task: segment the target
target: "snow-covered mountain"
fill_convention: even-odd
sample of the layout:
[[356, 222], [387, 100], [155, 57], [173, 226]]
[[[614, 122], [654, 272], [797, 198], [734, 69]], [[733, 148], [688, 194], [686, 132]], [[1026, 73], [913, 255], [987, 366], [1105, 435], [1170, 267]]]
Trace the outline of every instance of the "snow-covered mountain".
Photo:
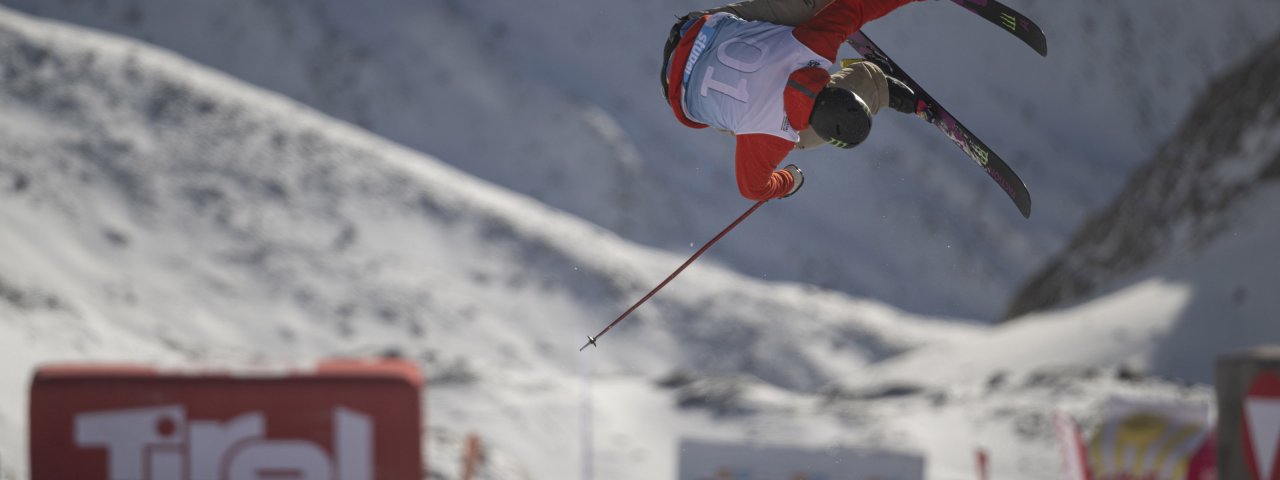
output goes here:
[[[1165, 144], [1152, 160], [1137, 170], [1121, 195], [1074, 236], [1067, 249], [1054, 257], [1015, 297], [1008, 313], [1011, 317], [1085, 299], [1159, 262], [1178, 257], [1193, 257], [1223, 235], [1239, 236], [1239, 231], [1265, 221], [1242, 215], [1280, 180], [1280, 67], [1280, 36], [1260, 48], [1260, 57], [1234, 69], [1213, 83], [1191, 111], [1171, 141]], [[1234, 284], [1241, 302], [1273, 285]], [[1280, 264], [1266, 264], [1275, 257], [1261, 254], [1255, 261], [1272, 268]]]
[[[900, 308], [937, 315], [995, 319], [1017, 284], [1058, 249], [1083, 218], [1110, 198], [1132, 168], [1169, 134], [1213, 73], [1234, 64], [1280, 25], [1280, 4], [1260, 0], [1128, 2], [1026, 2], [1009, 2], [1040, 22], [1049, 36], [1050, 56], [1043, 59], [993, 26], [945, 1], [910, 5], [869, 26], [867, 31], [940, 100], [1018, 170], [1033, 192], [1034, 215], [1024, 222], [996, 187], [936, 131], [913, 118], [882, 116], [869, 143], [850, 153], [823, 149], [793, 156], [811, 178], [802, 195], [769, 204], [708, 256], [750, 276], [807, 283], [882, 300]], [[686, 0], [583, 4], [574, 0], [545, 0], [532, 9], [518, 2], [488, 0], [424, 2], [406, 0], [344, 1], [4, 0], [15, 9], [133, 36], [288, 96], [498, 184], [591, 221], [630, 240], [687, 254], [748, 206], [734, 191], [730, 139], [679, 127], [656, 92], [660, 47], [674, 15], [716, 3]]]
[[[330, 355], [390, 353], [418, 360], [427, 368], [434, 435], [489, 429], [494, 450], [512, 455], [533, 478], [568, 478], [576, 460], [555, 455], [578, 431], [563, 420], [577, 418], [579, 341], [652, 286], [680, 257], [627, 243], [602, 229], [296, 104], [147, 46], [70, 27], [58, 27], [3, 10], [0, 14], [0, 67], [6, 76], [0, 91], [0, 217], [5, 228], [0, 238], [0, 397], [0, 449], [8, 469], [20, 458], [26, 383], [35, 363], [53, 359], [118, 359], [197, 362], [293, 361]], [[797, 285], [767, 284], [708, 264], [688, 273], [608, 338], [595, 366], [607, 385], [642, 389], [661, 375], [696, 364], [695, 376], [740, 376], [765, 389], [807, 392], [897, 352], [975, 331], [962, 323], [909, 317], [881, 304]], [[654, 478], [671, 465], [670, 452], [647, 440], [632, 447], [646, 451], [601, 468], [630, 473], [609, 478]], [[606, 405], [599, 408], [601, 422], [625, 422], [635, 414], [626, 407]], [[691, 426], [662, 432], [671, 437]]]
[[[1204, 403], [1212, 398], [1205, 373], [1214, 354], [1243, 345], [1280, 341], [1280, 300], [1266, 293], [1278, 270], [1264, 259], [1280, 233], [1269, 220], [1280, 193], [1263, 183], [1221, 214], [1231, 227], [1195, 250], [1165, 257], [1104, 290], [1092, 301], [995, 327], [957, 315], [927, 318], [884, 302], [799, 283], [763, 280], [732, 257], [698, 263], [583, 356], [576, 347], [678, 265], [688, 253], [635, 244], [626, 229], [545, 206], [539, 193], [515, 192], [469, 174], [465, 147], [446, 161], [396, 143], [305, 104], [139, 42], [0, 9], [0, 306], [0, 479], [25, 479], [25, 391], [33, 366], [47, 360], [113, 360], [208, 363], [296, 361], [323, 356], [390, 353], [417, 361], [428, 373], [428, 446], [433, 478], [454, 479], [462, 436], [477, 431], [487, 443], [490, 479], [581, 478], [583, 430], [590, 428], [595, 479], [670, 478], [680, 437], [826, 446], [862, 445], [923, 452], [931, 479], [971, 478], [973, 448], [984, 447], [992, 454], [993, 478], [1058, 479], [1058, 463], [1049, 414], [1060, 408], [1086, 421], [1109, 394]], [[195, 9], [246, 35], [289, 35], [310, 46], [309, 8], [354, 8], [331, 3], [139, 2], [124, 24]], [[647, 151], [715, 143], [663, 123], [640, 122], [642, 101], [628, 115], [578, 97], [601, 112], [594, 126], [614, 124], [618, 148], [635, 148], [641, 171], [656, 172]], [[968, 180], [981, 213], [948, 220], [957, 225], [1017, 214], [966, 161], [938, 162], [955, 147], [939, 142], [926, 156], [873, 167], [936, 179], [944, 163]], [[700, 233], [654, 241], [699, 242], [742, 210], [692, 178], [685, 185], [711, 213], [677, 203]], [[560, 43], [601, 11], [582, 7], [524, 14], [566, 22], [548, 39], [522, 23], [488, 31], [495, 42]], [[484, 2], [433, 4], [397, 2], [405, 24], [427, 24], [462, 35]], [[929, 246], [950, 235], [939, 228], [921, 239], [863, 247], [883, 252], [869, 272], [930, 260]], [[1236, 173], [1244, 175], [1278, 155], [1274, 137], [1262, 129], [1241, 135]], [[800, 224], [791, 217], [819, 204], [772, 203], [749, 221], [757, 233]], [[995, 240], [1008, 247], [1068, 226], [1043, 227], [1033, 221]], [[926, 281], [916, 296], [981, 290], [983, 285], [955, 284], [954, 277]], [[117, 15], [112, 2], [59, 2], [41, 6]], [[1205, 44], [1250, 37], [1251, 16], [1238, 31], [1212, 30]], [[212, 51], [204, 31], [188, 24], [191, 45]], [[1004, 140], [1040, 149], [1045, 134]], [[909, 43], [910, 35], [886, 30], [882, 44]], [[560, 73], [565, 86], [586, 80], [546, 66], [538, 75]], [[459, 113], [420, 105], [437, 122]], [[1026, 6], [1032, 9], [1086, 9], [1056, 2]], [[783, 230], [771, 239], [788, 242], [811, 237]], [[840, 238], [815, 231], [807, 248]], [[1190, 385], [1146, 376], [1143, 371], [1196, 381]], [[519, 149], [493, 141], [475, 143], [475, 149]], [[1214, 151], [1213, 135], [1188, 151]], [[656, 60], [635, 58], [636, 76]], [[1274, 6], [1240, 2], [1236, 5], [1262, 12]], [[617, 28], [623, 37], [641, 31], [628, 23]], [[573, 181], [561, 193], [586, 197]], [[471, 66], [503, 70], [476, 56]], [[653, 13], [644, 20], [658, 26], [669, 18]], [[1025, 259], [1046, 255], [1024, 244]], [[566, 149], [590, 143], [570, 135]], [[945, 2], [909, 8], [942, 11]], [[557, 90], [542, 80], [524, 88]], [[293, 28], [263, 29], [268, 19]], [[648, 144], [689, 134], [689, 141]], [[1155, 23], [1178, 26], [1180, 14]], [[1081, 209], [1080, 200], [1051, 208]], [[401, 32], [387, 17], [386, 35]], [[886, 225], [916, 217], [892, 215]], [[278, 17], [256, 16], [275, 7]]]

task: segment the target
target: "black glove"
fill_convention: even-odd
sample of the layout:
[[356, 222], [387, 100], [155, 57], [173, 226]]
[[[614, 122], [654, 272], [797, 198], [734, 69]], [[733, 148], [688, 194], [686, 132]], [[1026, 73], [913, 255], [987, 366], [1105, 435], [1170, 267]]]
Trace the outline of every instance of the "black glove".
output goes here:
[[907, 85], [899, 79], [886, 75], [885, 77], [888, 85], [889, 97], [889, 107], [897, 111], [908, 114], [915, 114], [919, 112], [921, 106], [918, 95]]
[[789, 172], [792, 176], [794, 182], [792, 187], [788, 193], [781, 198], [786, 198], [792, 196], [800, 189], [804, 182], [804, 176], [802, 170], [794, 164], [789, 164], [782, 170]]

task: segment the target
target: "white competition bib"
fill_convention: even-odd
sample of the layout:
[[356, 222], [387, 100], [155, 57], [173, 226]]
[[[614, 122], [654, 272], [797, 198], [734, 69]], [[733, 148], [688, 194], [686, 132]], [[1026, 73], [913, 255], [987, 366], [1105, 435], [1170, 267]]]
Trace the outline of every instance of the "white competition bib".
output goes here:
[[686, 114], [695, 121], [739, 134], [764, 133], [796, 142], [800, 136], [791, 127], [784, 110], [783, 95], [790, 74], [796, 70], [810, 66], [829, 68], [831, 63], [795, 39], [792, 27], [760, 22], [749, 22], [727, 13], [718, 13], [709, 18], [699, 32], [684, 71], [684, 105]]

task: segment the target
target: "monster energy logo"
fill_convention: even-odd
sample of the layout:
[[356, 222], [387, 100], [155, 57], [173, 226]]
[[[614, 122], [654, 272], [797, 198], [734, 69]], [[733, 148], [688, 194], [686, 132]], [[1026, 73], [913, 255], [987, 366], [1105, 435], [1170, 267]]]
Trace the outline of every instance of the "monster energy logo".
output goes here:
[[834, 138], [826, 141], [830, 144], [840, 148], [849, 148], [850, 144]]
[[1007, 28], [1012, 31], [1016, 30], [1017, 23], [1016, 18], [1011, 15], [1003, 12], [999, 14], [1001, 23]]
[[989, 154], [986, 150], [979, 146], [975, 145], [971, 145], [974, 156], [974, 160], [981, 166], [986, 167], [989, 162]]

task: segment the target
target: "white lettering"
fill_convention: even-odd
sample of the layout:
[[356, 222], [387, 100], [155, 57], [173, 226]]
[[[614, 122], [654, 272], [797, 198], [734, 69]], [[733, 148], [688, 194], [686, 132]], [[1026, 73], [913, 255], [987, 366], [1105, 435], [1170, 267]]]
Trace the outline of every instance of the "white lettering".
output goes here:
[[737, 85], [731, 85], [714, 79], [713, 76], [715, 71], [714, 67], [709, 66], [705, 72], [701, 84], [700, 95], [707, 96], [709, 89], [722, 93], [731, 97], [740, 102], [746, 103], [750, 97], [748, 92], [746, 79], [739, 77]]
[[[738, 71], [746, 73], [755, 72], [765, 65], [765, 59], [769, 49], [769, 45], [763, 45], [753, 40], [737, 38], [733, 38], [721, 44], [717, 49], [717, 59], [723, 64]], [[734, 55], [730, 55], [728, 50], [730, 45], [741, 44], [751, 48], [756, 52], [754, 60], [748, 61], [740, 55], [744, 52], [744, 49], [736, 49], [738, 53]]]
[[333, 444], [338, 453], [339, 478], [343, 480], [373, 480], [372, 438], [373, 440], [372, 422], [369, 416], [361, 412], [354, 410], [341, 407], [335, 409], [333, 422], [335, 426]]
[[256, 439], [260, 439], [265, 436], [265, 416], [257, 412], [240, 415], [223, 424], [213, 421], [191, 421], [188, 449], [188, 457], [190, 461], [191, 480], [220, 480], [221, 476], [222, 461], [225, 455], [234, 445]]
[[373, 455], [373, 428], [371, 416], [355, 410], [341, 407], [333, 410], [332, 458], [320, 445], [303, 440], [265, 439], [266, 419], [262, 412], [248, 412], [226, 422], [208, 421], [187, 421], [185, 409], [179, 405], [148, 408], [93, 412], [77, 415], [75, 422], [75, 439], [78, 446], [86, 448], [103, 448], [107, 450], [109, 480], [163, 480], [181, 478], [196, 480], [261, 480], [285, 475], [294, 480], [372, 480], [374, 476]]
[[287, 478], [299, 480], [329, 480], [333, 473], [329, 458], [318, 446], [310, 442], [285, 440], [273, 441], [254, 440], [238, 446], [230, 460], [228, 468], [229, 478], [233, 480], [264, 480], [288, 475]]
[[[734, 38], [726, 41], [716, 48], [716, 59], [723, 65], [735, 71], [743, 74], [758, 71], [765, 63], [765, 58], [769, 48], [767, 45], [761, 45], [752, 40]], [[705, 97], [710, 89], [722, 93], [744, 104], [750, 100], [750, 93], [745, 75], [738, 74], [736, 84], [730, 84], [714, 78], [715, 68], [708, 65], [703, 77], [699, 94]], [[736, 48], [732, 53], [728, 47], [740, 44], [749, 48]], [[747, 53], [755, 53], [752, 55], [743, 55]]]
[[102, 447], [107, 449], [110, 480], [144, 479], [144, 466], [148, 463], [146, 458], [149, 448], [180, 445], [182, 439], [181, 430], [186, 416], [182, 406], [159, 407], [87, 413], [76, 416], [75, 437], [77, 445], [84, 447]]

